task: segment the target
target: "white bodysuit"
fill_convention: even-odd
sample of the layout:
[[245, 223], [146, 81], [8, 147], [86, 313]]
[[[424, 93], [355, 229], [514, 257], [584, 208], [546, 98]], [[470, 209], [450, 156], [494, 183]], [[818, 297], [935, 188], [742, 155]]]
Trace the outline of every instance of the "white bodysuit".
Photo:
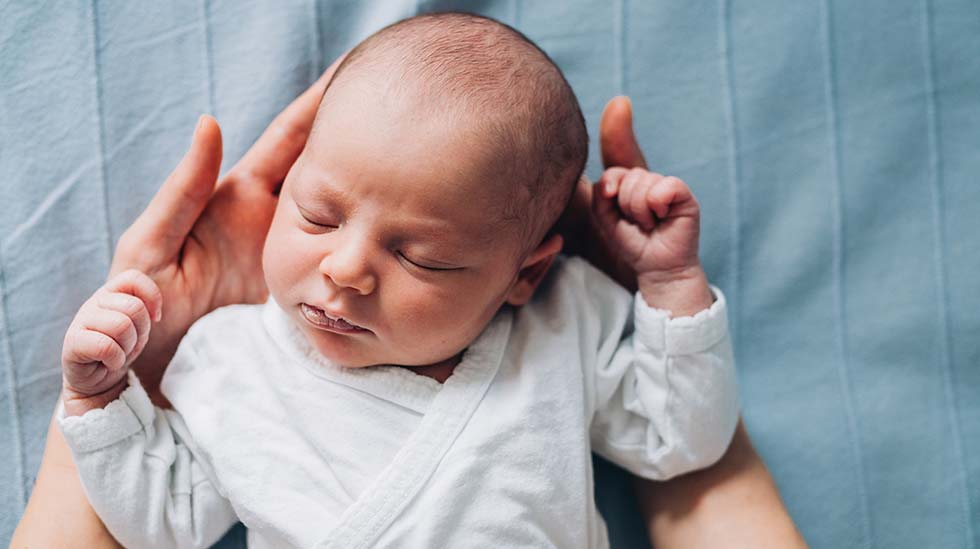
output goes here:
[[225, 307], [206, 316], [189, 329], [164, 377], [161, 388], [174, 410], [155, 409], [134, 374], [120, 399], [80, 417], [58, 416], [92, 505], [116, 539], [131, 548], [208, 547], [239, 519], [248, 527], [249, 547], [316, 547], [346, 549], [376, 547], [608, 547], [607, 533], [593, 500], [592, 451], [645, 478], [664, 479], [710, 465], [724, 454], [739, 416], [724, 297], [715, 289], [715, 304], [692, 317], [674, 319], [627, 292], [579, 258], [561, 258], [529, 304], [517, 310], [505, 306], [467, 350], [444, 385], [400, 367], [340, 368], [318, 354], [275, 302]]

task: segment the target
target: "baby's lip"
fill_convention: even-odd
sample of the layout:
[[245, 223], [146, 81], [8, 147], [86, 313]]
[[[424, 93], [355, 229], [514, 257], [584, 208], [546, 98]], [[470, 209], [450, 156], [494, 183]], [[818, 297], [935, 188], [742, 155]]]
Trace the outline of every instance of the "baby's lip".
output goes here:
[[346, 332], [361, 332], [370, 330], [354, 322], [345, 316], [329, 309], [306, 303], [301, 303], [301, 307], [310, 311], [317, 316], [321, 315], [326, 318], [326, 323], [315, 322], [314, 319], [310, 319], [316, 324], [321, 325], [333, 330], [338, 330]]

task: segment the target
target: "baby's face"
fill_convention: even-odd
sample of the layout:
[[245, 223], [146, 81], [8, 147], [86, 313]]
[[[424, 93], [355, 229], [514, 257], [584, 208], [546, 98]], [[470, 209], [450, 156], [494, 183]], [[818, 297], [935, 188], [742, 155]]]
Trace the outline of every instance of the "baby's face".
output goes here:
[[315, 132], [285, 181], [265, 247], [263, 262], [269, 291], [321, 354], [336, 363], [349, 368], [381, 364], [428, 365], [454, 358], [476, 338], [503, 303], [509, 300], [523, 259], [521, 242], [511, 223], [499, 221], [502, 201], [493, 192], [496, 186], [486, 180], [487, 166], [476, 139], [462, 140], [448, 121], [413, 116], [405, 100], [351, 84], [330, 90], [330, 102], [321, 107]]

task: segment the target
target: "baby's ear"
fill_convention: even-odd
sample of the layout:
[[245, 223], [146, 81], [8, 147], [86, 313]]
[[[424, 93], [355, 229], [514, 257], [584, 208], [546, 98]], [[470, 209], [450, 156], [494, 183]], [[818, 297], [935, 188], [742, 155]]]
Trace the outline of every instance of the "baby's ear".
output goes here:
[[521, 306], [529, 302], [537, 287], [544, 278], [557, 255], [561, 250], [563, 243], [562, 235], [556, 233], [548, 237], [527, 257], [522, 265], [517, 278], [506, 299], [507, 303], [514, 306]]

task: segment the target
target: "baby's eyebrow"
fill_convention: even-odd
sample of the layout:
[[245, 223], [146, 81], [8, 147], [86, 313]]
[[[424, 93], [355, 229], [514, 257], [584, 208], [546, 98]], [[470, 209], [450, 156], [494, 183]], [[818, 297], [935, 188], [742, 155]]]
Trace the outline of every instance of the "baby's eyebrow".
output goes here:
[[332, 187], [329, 183], [320, 181], [315, 184], [300, 185], [294, 191], [294, 198], [298, 198], [308, 202], [320, 204], [325, 203], [335, 204], [339, 202], [342, 203], [346, 202], [344, 193]]

